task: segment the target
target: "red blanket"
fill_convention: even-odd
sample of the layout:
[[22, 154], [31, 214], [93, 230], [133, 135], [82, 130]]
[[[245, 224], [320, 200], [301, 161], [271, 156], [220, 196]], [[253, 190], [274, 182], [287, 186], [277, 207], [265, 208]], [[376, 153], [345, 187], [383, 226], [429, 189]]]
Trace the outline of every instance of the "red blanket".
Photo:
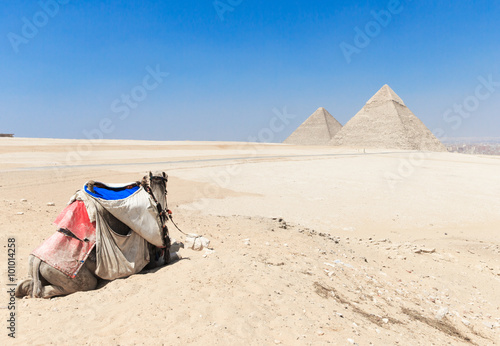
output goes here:
[[32, 254], [72, 278], [76, 276], [90, 253], [94, 247], [96, 242], [96, 232], [95, 223], [90, 222], [85, 205], [82, 201], [75, 201], [64, 209], [56, 219], [54, 223], [59, 227], [59, 231], [54, 234], [34, 250]]

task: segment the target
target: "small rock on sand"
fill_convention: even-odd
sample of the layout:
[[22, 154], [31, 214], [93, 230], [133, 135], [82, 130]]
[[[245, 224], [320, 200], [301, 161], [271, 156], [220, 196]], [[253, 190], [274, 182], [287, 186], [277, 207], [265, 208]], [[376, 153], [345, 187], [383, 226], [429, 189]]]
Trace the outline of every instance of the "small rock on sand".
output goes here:
[[24, 198], [19, 201], [23, 202], [27, 202], [27, 199], [24, 199]]
[[49, 202], [48, 201], [47, 206], [55, 206], [55, 203], [53, 202]]
[[417, 254], [424, 253], [434, 253], [436, 251], [435, 248], [429, 249], [431, 248], [421, 248], [416, 250], [413, 252]]
[[449, 309], [447, 307], [443, 307], [436, 313], [435, 318], [438, 320], [442, 320], [444, 318], [447, 313], [448, 315]]
[[483, 324], [484, 326], [490, 329], [493, 329], [494, 327], [494, 325], [486, 321], [484, 321]]

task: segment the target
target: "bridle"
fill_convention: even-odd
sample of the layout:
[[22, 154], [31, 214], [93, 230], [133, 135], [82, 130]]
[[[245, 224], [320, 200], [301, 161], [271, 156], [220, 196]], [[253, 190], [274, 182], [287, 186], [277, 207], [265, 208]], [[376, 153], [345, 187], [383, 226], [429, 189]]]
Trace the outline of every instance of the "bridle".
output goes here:
[[[161, 176], [157, 176], [152, 174], [152, 172], [149, 172], [149, 184], [142, 184], [144, 188], [151, 196], [156, 204], [156, 207], [161, 220], [162, 228], [163, 248], [162, 246], [163, 256], [166, 264], [168, 263], [170, 255], [169, 254], [171, 243], [167, 226], [166, 224], [169, 219], [169, 215], [171, 215], [171, 211], [168, 209], [167, 196], [167, 188], [168, 176], [163, 171]], [[154, 194], [151, 187], [153, 181], [160, 181], [164, 184], [165, 188], [165, 207], [162, 207], [161, 203], [157, 199]], [[144, 181], [146, 177], [142, 180]]]

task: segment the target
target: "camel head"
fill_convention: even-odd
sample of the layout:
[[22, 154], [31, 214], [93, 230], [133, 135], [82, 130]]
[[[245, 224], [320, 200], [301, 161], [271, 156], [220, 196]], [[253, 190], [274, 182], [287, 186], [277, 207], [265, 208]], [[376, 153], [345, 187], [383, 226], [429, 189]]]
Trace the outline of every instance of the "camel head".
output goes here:
[[149, 172], [149, 185], [154, 196], [155, 196], [156, 200], [161, 206], [163, 210], [167, 210], [167, 188], [166, 190], [168, 180], [168, 176], [165, 172], [157, 171], [155, 173]]

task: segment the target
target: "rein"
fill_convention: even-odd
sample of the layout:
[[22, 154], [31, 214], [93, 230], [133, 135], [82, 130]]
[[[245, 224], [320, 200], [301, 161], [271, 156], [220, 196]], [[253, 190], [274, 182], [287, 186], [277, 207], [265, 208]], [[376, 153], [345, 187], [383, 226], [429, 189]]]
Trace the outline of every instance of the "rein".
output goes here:
[[[162, 218], [162, 221], [166, 220], [170, 220], [177, 230], [181, 233], [187, 236], [187, 234], [181, 230], [173, 220], [173, 215], [172, 211], [168, 207], [168, 197], [167, 199], [168, 193], [166, 187], [168, 180], [168, 176], [165, 177], [161, 176], [153, 176], [150, 172], [149, 179], [150, 181], [148, 185], [145, 186], [146, 191], [150, 194], [157, 205], [158, 212]], [[160, 203], [157, 200], [153, 193], [150, 185], [153, 179], [159, 180], [163, 180], [165, 183], [165, 198], [166, 202], [165, 209], [162, 208]]]
[[[173, 215], [172, 211], [168, 208], [168, 202], [167, 196], [166, 198], [166, 208], [164, 209], [162, 208], [160, 203], [157, 200], [152, 191], [150, 186], [148, 184], [145, 188], [147, 192], [151, 195], [157, 206], [158, 211], [161, 217], [162, 217], [162, 221], [166, 220], [170, 220], [177, 230], [181, 233], [187, 236], [187, 234], [180, 229], [174, 221], [173, 219]], [[159, 179], [160, 178], [167, 182], [168, 180], [167, 178], [159, 177], [155, 177], [155, 179]], [[165, 195], [166, 197], [167, 195], [167, 191], [165, 188]]]
[[170, 210], [167, 210], [169, 218], [172, 223], [178, 231], [186, 236], [189, 236], [179, 228], [173, 220], [172, 213]]

